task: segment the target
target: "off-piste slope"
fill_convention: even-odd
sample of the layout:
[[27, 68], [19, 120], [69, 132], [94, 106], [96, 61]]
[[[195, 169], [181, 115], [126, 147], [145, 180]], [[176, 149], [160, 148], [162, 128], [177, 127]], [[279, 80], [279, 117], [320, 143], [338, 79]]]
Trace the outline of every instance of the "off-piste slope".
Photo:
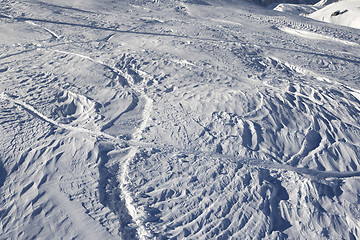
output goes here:
[[0, 237], [6, 239], [248, 239], [359, 239], [360, 143], [359, 31], [275, 12], [244, 2], [233, 4], [199, 1], [184, 2], [94, 1], [65, 3], [61, 1], [2, 1], [0, 13], [0, 105], [1, 132], [0, 145]]
[[349, 27], [360, 29], [360, 19], [359, 15], [360, 11], [360, 2], [356, 0], [322, 0], [315, 3], [313, 2], [306, 2], [302, 4], [283, 3], [270, 5], [271, 8], [275, 5], [274, 10], [290, 14], [306, 16], [316, 20]]
[[344, 0], [342, 1], [338, 1], [331, 4], [309, 15], [312, 18], [318, 20], [332, 23], [351, 27], [360, 29], [360, 19], [359, 15], [360, 11], [360, 2], [353, 0]]

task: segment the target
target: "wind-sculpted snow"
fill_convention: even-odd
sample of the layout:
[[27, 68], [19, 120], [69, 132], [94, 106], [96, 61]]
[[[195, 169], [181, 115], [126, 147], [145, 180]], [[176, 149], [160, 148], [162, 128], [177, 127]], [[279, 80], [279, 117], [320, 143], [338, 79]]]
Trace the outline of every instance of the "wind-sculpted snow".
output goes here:
[[[350, 214], [350, 219], [338, 219], [338, 214], [343, 211], [348, 211], [353, 207], [344, 196], [356, 190], [351, 186], [353, 179], [324, 181], [325, 179], [315, 179], [291, 170], [281, 170], [267, 166], [263, 168], [261, 162], [252, 162], [239, 158], [234, 161], [215, 155], [199, 156], [195, 153], [183, 154], [171, 151], [165, 152], [161, 149], [153, 149], [152, 152], [146, 151], [139, 153], [133, 161], [131, 174], [139, 205], [146, 209], [147, 215], [145, 220], [151, 228], [154, 235], [158, 237], [196, 239], [201, 237], [208, 238], [227, 239], [232, 237], [237, 239], [264, 238], [268, 239], [289, 238], [307, 238], [319, 236], [315, 229], [324, 229], [324, 239], [326, 233], [330, 236], [353, 236], [348, 232], [347, 225], [355, 227], [358, 220], [357, 214]], [[333, 226], [337, 226], [339, 232], [335, 232]], [[328, 200], [333, 203], [328, 206]], [[300, 231], [306, 227], [307, 231]]]
[[359, 80], [360, 48], [357, 30], [332, 26], [307, 19], [278, 13], [244, 2], [234, 3], [210, 1], [94, 1], [63, 3], [59, 1], [3, 1], [0, 10], [0, 193], [0, 238], [10, 239], [360, 239], [360, 191], [360, 97]]

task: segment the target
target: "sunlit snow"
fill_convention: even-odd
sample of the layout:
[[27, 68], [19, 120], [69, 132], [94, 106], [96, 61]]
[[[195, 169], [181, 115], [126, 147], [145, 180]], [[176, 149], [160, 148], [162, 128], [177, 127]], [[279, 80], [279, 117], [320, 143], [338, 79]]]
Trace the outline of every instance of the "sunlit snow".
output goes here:
[[360, 51], [358, 1], [287, 1], [275, 6], [278, 1], [172, 0], [147, 1], [143, 0], [35, 0], [1, 0], [0, 9], [0, 239], [360, 239]]

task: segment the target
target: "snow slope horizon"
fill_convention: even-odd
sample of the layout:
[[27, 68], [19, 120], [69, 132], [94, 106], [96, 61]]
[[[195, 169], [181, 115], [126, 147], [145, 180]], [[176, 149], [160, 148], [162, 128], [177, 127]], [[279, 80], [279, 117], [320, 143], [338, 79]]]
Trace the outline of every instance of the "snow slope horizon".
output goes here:
[[360, 29], [360, 5], [359, 1], [351, 0], [342, 0], [344, 1], [339, 1], [331, 4], [309, 15], [309, 17], [318, 20], [336, 24], [341, 25], [347, 26]]
[[328, 1], [324, 0], [312, 5], [310, 4], [303, 4], [299, 5], [295, 4], [282, 3], [275, 6], [274, 10], [291, 14], [306, 16], [316, 20], [359, 29], [360, 29], [360, 19], [359, 14], [360, 5], [359, 1], [353, 0], [336, 0]]
[[0, 12], [0, 126], [2, 137], [0, 141], [0, 237], [6, 239], [214, 239], [355, 239], [360, 238], [360, 144], [359, 30], [339, 27], [305, 18], [278, 13], [244, 1], [233, 4], [215, 1], [163, 2], [129, 1], [74, 1], [67, 3], [52, 1], [2, 1]]

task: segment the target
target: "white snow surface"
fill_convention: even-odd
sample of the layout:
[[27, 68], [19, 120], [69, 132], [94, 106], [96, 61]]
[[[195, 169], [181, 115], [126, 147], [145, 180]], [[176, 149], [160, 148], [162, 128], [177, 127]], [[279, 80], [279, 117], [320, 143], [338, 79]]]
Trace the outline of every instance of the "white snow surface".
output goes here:
[[349, 27], [356, 28], [360, 29], [360, 1], [356, 0], [322, 0], [314, 4], [301, 4], [281, 3], [272, 8], [277, 11], [282, 12], [289, 14], [305, 16], [309, 17], [316, 20]]
[[[274, 11], [246, 1], [220, 1], [198, 0], [185, 1], [49, 0], [1, 0], [0, 9], [0, 209], [0, 239], [360, 239], [360, 29], [343, 27]], [[335, 17], [329, 17], [330, 22], [350, 16], [357, 1], [343, 1], [320, 9], [312, 17], [326, 16], [335, 10], [348, 11]]]
[[341, 1], [335, 2], [326, 6], [315, 12], [309, 15], [309, 17], [318, 20], [336, 24], [341, 25], [347, 26], [360, 29], [360, 1], [356, 0], [343, 0]]

